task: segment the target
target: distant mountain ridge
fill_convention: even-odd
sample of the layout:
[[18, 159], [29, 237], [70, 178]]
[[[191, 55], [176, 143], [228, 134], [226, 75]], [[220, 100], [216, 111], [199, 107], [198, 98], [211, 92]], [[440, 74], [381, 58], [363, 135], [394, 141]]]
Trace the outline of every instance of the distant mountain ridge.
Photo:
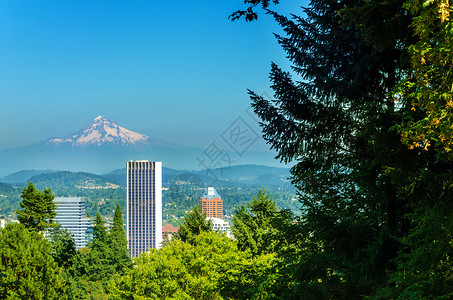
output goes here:
[[[248, 185], [290, 185], [290, 181], [288, 178], [291, 176], [289, 168], [283, 168], [260, 165], [237, 165], [232, 167], [203, 170], [190, 171], [186, 170], [176, 170], [163, 167], [163, 184], [168, 185], [172, 182], [176, 181], [183, 182], [187, 178], [193, 177], [207, 185], [211, 184], [224, 186], [229, 185], [243, 184]], [[117, 169], [109, 173], [102, 175], [124, 185], [126, 184], [126, 168], [121, 169]]]
[[108, 180], [102, 176], [90, 173], [84, 172], [57, 171], [52, 173], [46, 173], [38, 174], [33, 176], [27, 180], [33, 182], [36, 186], [41, 188], [50, 187], [73, 187], [90, 186], [90, 184], [94, 186], [105, 186], [108, 184]]
[[32, 177], [36, 175], [39, 175], [49, 173], [58, 172], [55, 170], [23, 170], [8, 175], [2, 178], [0, 178], [0, 182], [9, 183], [25, 183]]
[[[163, 185], [167, 186], [173, 183], [182, 184], [186, 181], [190, 183], [198, 182], [207, 185], [211, 184], [216, 185], [240, 184], [251, 185], [269, 184], [274, 185], [288, 185], [290, 173], [288, 168], [281, 168], [258, 165], [239, 165], [227, 168], [195, 171], [179, 170], [163, 167]], [[99, 175], [90, 173], [82, 172], [55, 171], [49, 170], [24, 170], [11, 174], [0, 179], [1, 182], [24, 184], [30, 180], [39, 182], [40, 185], [48, 183], [54, 180], [54, 178], [58, 178], [62, 181], [68, 180], [68, 182], [73, 181], [73, 178], [94, 179], [99, 180], [104, 183], [108, 181], [125, 187], [126, 183], [126, 168], [114, 170], [106, 174]]]

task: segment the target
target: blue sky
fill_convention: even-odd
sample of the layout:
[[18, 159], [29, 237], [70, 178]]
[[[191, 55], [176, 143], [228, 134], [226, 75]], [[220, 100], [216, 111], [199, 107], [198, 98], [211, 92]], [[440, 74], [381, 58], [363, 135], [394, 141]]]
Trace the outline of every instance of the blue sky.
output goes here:
[[[271, 60], [288, 69], [288, 63], [272, 32], [281, 32], [270, 16], [261, 15], [257, 22], [229, 21], [227, 16], [233, 11], [244, 7], [243, 1], [153, 1], [149, 0], [121, 1], [58, 1], [0, 0], [0, 150], [32, 144], [53, 136], [64, 136], [79, 130], [99, 115], [114, 120], [126, 128], [160, 139], [183, 145], [205, 147], [216, 138], [239, 116], [246, 117], [245, 111], [249, 105], [246, 88], [271, 94], [268, 77]], [[277, 7], [282, 13], [300, 12], [300, 3], [285, 1]], [[254, 147], [265, 149], [264, 143], [256, 143]]]

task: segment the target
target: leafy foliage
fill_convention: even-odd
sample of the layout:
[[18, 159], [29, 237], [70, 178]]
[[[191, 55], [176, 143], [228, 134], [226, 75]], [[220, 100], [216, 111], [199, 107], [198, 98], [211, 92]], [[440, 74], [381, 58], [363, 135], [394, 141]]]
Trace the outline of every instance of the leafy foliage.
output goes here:
[[[451, 206], [448, 200], [451, 195], [451, 157], [450, 153], [451, 127], [451, 35], [450, 7], [447, 1], [390, 1], [338, 1], [312, 0], [303, 17], [293, 15], [291, 19], [268, 10], [286, 34], [277, 38], [292, 64], [292, 72], [285, 72], [273, 63], [270, 76], [275, 99], [266, 99], [250, 91], [253, 108], [262, 121], [264, 137], [283, 162], [298, 162], [291, 172], [302, 203], [302, 214], [299, 218], [287, 213], [287, 220], [283, 219], [279, 240], [285, 242], [279, 254], [282, 259], [280, 267], [290, 273], [294, 294], [287, 296], [297, 298], [297, 293], [307, 298], [354, 298], [369, 295], [386, 298], [397, 298], [448, 296], [452, 266], [448, 263], [451, 250]], [[254, 1], [254, 5], [268, 6], [268, 1]], [[296, 234], [300, 238], [292, 239], [290, 233]]]
[[115, 211], [114, 217], [114, 221], [113, 226], [110, 231], [107, 238], [109, 246], [111, 253], [111, 263], [114, 267], [115, 272], [122, 274], [124, 269], [131, 266], [131, 259], [130, 259], [127, 246], [128, 246], [127, 238], [125, 230], [124, 230], [122, 214], [119, 204], [118, 204]]
[[[397, 134], [391, 131], [394, 106], [388, 100], [386, 96], [397, 80], [395, 69], [399, 66], [402, 53], [392, 48], [381, 47], [379, 51], [362, 39], [360, 31], [344, 22], [339, 12], [344, 12], [344, 4], [326, 1], [313, 1], [311, 7], [306, 9], [307, 18], [288, 19], [275, 13], [271, 13], [289, 36], [277, 37], [294, 65], [294, 73], [301, 76], [301, 81], [294, 82], [291, 75], [272, 64], [271, 78], [276, 100], [267, 100], [251, 92], [253, 108], [263, 122], [264, 138], [277, 150], [279, 158], [286, 162], [297, 159], [297, 164], [292, 170], [294, 182], [300, 191], [303, 208], [303, 223], [308, 225], [315, 238], [333, 258], [331, 268], [343, 274], [344, 278], [360, 293], [375, 285], [386, 284], [386, 271], [397, 252], [394, 238], [402, 228], [397, 228], [405, 211], [398, 212], [400, 199], [392, 178], [385, 172], [386, 168], [398, 166], [400, 160], [411, 158], [411, 154], [399, 144]], [[389, 132], [384, 136], [381, 132]]]
[[11, 223], [4, 228], [0, 230], [0, 299], [61, 299], [65, 291], [65, 283], [62, 274], [62, 270], [52, 258], [52, 251], [50, 243], [39, 233], [35, 231], [30, 231], [22, 224]]
[[[246, 208], [240, 205], [249, 199], [250, 191], [260, 185], [248, 185], [246, 190], [236, 183], [221, 181], [218, 189], [224, 198], [226, 211], [238, 206], [232, 223], [237, 242], [215, 233], [198, 208], [188, 214], [181, 225], [178, 240], [168, 242], [162, 249], [143, 254], [135, 260], [135, 266], [128, 268], [119, 206], [113, 203], [107, 209], [117, 206], [113, 231], [107, 235], [101, 214], [96, 216], [95, 237], [90, 249], [81, 250], [73, 282], [69, 280], [68, 297], [81, 290], [85, 295], [105, 297], [109, 289], [114, 297], [124, 299], [168, 298], [181, 299], [325, 299], [392, 298], [407, 299], [452, 297], [453, 213], [452, 114], [452, 30], [450, 18], [451, 8], [446, 0], [408, 1], [312, 0], [301, 16], [286, 17], [268, 9], [279, 1], [247, 0], [248, 9], [233, 13], [232, 20], [244, 16], [249, 21], [258, 18], [254, 9], [261, 5], [286, 32], [276, 37], [293, 66], [289, 72], [272, 63], [270, 76], [275, 99], [266, 99], [250, 91], [253, 108], [262, 121], [264, 137], [282, 162], [296, 162], [290, 173], [302, 204], [300, 216], [288, 210], [277, 211], [275, 202], [262, 190]], [[201, 182], [188, 173], [177, 178], [164, 195], [169, 214], [179, 214], [196, 203]], [[7, 279], [8, 272], [0, 275], [2, 291], [17, 286], [15, 279]], [[70, 244], [55, 244], [54, 257], [64, 267], [61, 250]], [[277, 199], [291, 200], [291, 192], [280, 185]], [[117, 203], [124, 203], [124, 191], [118, 190]], [[107, 287], [107, 281], [115, 273], [114, 278]]]
[[17, 216], [20, 222], [26, 226], [27, 228], [41, 232], [52, 225], [53, 219], [56, 215], [56, 206], [53, 201], [54, 197], [50, 189], [46, 189], [42, 192], [36, 189], [33, 183], [31, 181], [28, 186], [23, 189], [21, 196], [23, 200], [20, 204], [21, 210], [16, 210]]
[[[107, 232], [104, 220], [99, 213], [96, 215], [94, 227], [93, 241], [88, 248], [83, 248], [73, 254], [71, 250], [66, 253], [58, 251], [54, 251], [55, 257], [65, 257], [63, 264], [67, 285], [67, 295], [68, 299], [108, 299], [108, 283], [114, 274], [122, 274], [128, 268], [132, 267], [131, 259], [129, 258], [127, 246], [126, 234], [123, 226], [122, 213], [118, 204], [114, 217], [114, 222], [113, 226], [107, 234]], [[63, 234], [57, 232], [57, 238], [54, 240], [54, 232], [52, 232], [52, 243], [56, 250], [67, 248], [74, 243], [71, 236], [67, 240], [63, 231]], [[63, 243], [60, 242], [62, 236], [65, 238]]]
[[448, 1], [443, 0], [419, 2], [410, 0], [405, 3], [405, 8], [414, 16], [412, 26], [419, 41], [407, 47], [410, 55], [411, 68], [406, 71], [406, 79], [397, 85], [395, 89], [395, 97], [402, 100], [402, 104], [406, 108], [410, 106], [410, 110], [405, 110], [403, 120], [398, 127], [402, 140], [411, 149], [418, 148], [426, 150], [430, 147], [434, 147], [439, 153], [443, 154], [443, 159], [452, 159], [444, 154], [451, 152], [453, 143], [452, 132], [452, 124], [453, 92], [452, 88], [453, 76], [451, 70], [453, 63], [453, 37], [450, 17], [451, 9]]
[[248, 203], [248, 209], [247, 211], [243, 205], [237, 209], [233, 218], [231, 229], [238, 243], [238, 247], [242, 250], [250, 249], [253, 254], [258, 256], [265, 253], [273, 253], [275, 245], [274, 241], [276, 233], [272, 224], [272, 219], [277, 211], [277, 207], [275, 203], [265, 190], [260, 189], [257, 195], [253, 197], [252, 201]]
[[93, 231], [93, 240], [90, 246], [91, 250], [89, 254], [88, 267], [88, 272], [90, 280], [96, 281], [97, 280], [103, 280], [106, 282], [111, 274], [113, 274], [114, 267], [111, 263], [112, 253], [112, 249], [109, 247], [107, 233], [105, 225], [105, 222], [99, 213], [96, 216]]
[[0, 183], [0, 197], [1, 203], [0, 214], [7, 216], [11, 215], [15, 215], [15, 209], [18, 207], [21, 200], [20, 195], [20, 190], [16, 188], [12, 185], [5, 183]]
[[246, 10], [240, 10], [236, 11], [228, 17], [233, 21], [239, 19], [242, 17], [244, 17], [246, 21], [252, 21], [257, 19], [258, 15], [254, 10], [255, 7], [261, 5], [261, 7], [265, 9], [268, 8], [268, 7], [271, 2], [275, 4], [279, 4], [279, 0], [244, 0], [244, 3], [249, 5]]
[[206, 212], [204, 213], [201, 212], [201, 206], [197, 204], [194, 209], [185, 216], [182, 223], [180, 223], [179, 229], [177, 233], [177, 237], [184, 242], [192, 242], [195, 238], [197, 236], [203, 232], [212, 231], [213, 227], [212, 221], [207, 219]]
[[127, 270], [124, 276], [116, 275], [110, 285], [111, 293], [115, 299], [223, 299], [227, 297], [236, 298], [251, 298], [257, 290], [261, 278], [266, 276], [273, 259], [271, 254], [252, 261], [249, 252], [238, 251], [235, 241], [212, 231], [202, 233], [195, 237], [192, 243], [185, 243], [180, 240], [174, 241], [169, 245], [159, 250], [153, 249], [140, 255], [135, 261], [135, 267]]
[[77, 252], [74, 240], [70, 232], [66, 229], [62, 229], [61, 225], [57, 224], [59, 225], [51, 229], [49, 233], [52, 249], [52, 256], [57, 264], [64, 269], [73, 271], [72, 268], [74, 264], [74, 260], [77, 255]]
[[402, 240], [402, 248], [397, 259], [398, 269], [391, 277], [394, 287], [382, 290], [383, 297], [394, 297], [398, 296], [402, 299], [412, 297], [443, 297], [447, 298], [453, 296], [451, 288], [453, 284], [453, 266], [450, 258], [453, 253], [453, 207], [451, 201], [453, 194], [452, 170], [436, 174], [425, 169], [408, 192], [408, 196], [413, 198], [411, 205], [414, 211], [409, 215], [411, 222], [411, 228], [406, 236]]

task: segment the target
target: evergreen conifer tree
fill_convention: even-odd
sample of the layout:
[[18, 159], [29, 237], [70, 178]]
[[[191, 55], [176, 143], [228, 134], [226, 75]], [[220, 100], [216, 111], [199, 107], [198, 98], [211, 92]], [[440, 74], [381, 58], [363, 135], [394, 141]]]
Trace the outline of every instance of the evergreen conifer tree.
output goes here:
[[115, 272], [122, 274], [124, 268], [127, 268], [131, 266], [131, 260], [128, 253], [127, 244], [127, 240], [126, 233], [124, 229], [121, 209], [119, 204], [117, 204], [114, 216], [114, 223], [108, 235], [108, 243], [111, 253], [111, 262], [114, 266]]
[[110, 247], [108, 245], [107, 231], [105, 226], [105, 222], [99, 212], [96, 215], [95, 222], [93, 230], [93, 240], [91, 244], [91, 251], [89, 257], [89, 261], [88, 274], [90, 279], [94, 281], [100, 280], [104, 282], [107, 282], [113, 272], [114, 267], [111, 263], [111, 259], [112, 255]]
[[93, 239], [91, 248], [94, 249], [103, 247], [106, 244], [107, 240], [107, 231], [105, 226], [105, 222], [100, 213], [98, 212], [96, 215], [93, 230]]
[[53, 219], [56, 215], [56, 206], [53, 201], [55, 196], [51, 193], [51, 189], [46, 189], [42, 192], [36, 189], [33, 183], [30, 181], [28, 186], [24, 187], [21, 196], [23, 200], [20, 204], [21, 209], [17, 209], [16, 212], [18, 220], [28, 228], [40, 232], [53, 225]]
[[202, 210], [200, 205], [196, 205], [193, 210], [184, 216], [183, 223], [180, 223], [180, 227], [178, 231], [176, 236], [184, 242], [192, 242], [201, 232], [206, 231], [212, 231], [213, 227], [212, 221], [207, 219], [206, 211], [205, 213], [201, 213]]
[[[262, 121], [263, 135], [283, 162], [297, 162], [292, 169], [293, 182], [300, 191], [302, 214], [297, 223], [285, 222], [287, 233], [298, 231], [299, 240], [291, 239], [293, 257], [284, 256], [287, 269], [295, 280], [293, 297], [320, 298], [351, 298], [375, 295], [386, 298], [426, 296], [447, 296], [452, 269], [448, 258], [453, 249], [450, 232], [453, 211], [450, 199], [452, 194], [451, 117], [452, 86], [448, 63], [451, 59], [450, 6], [447, 1], [342, 1], [312, 0], [308, 6], [289, 18], [269, 10], [285, 33], [276, 37], [293, 65], [289, 72], [272, 63], [270, 76], [274, 93], [271, 100], [250, 91], [253, 109]], [[271, 1], [247, 1], [249, 9], [237, 12], [235, 16], [245, 15], [254, 18], [253, 8], [260, 4], [267, 7]], [[425, 272], [419, 269], [423, 264]]]
[[50, 239], [52, 247], [52, 254], [54, 261], [58, 263], [59, 266], [72, 273], [73, 273], [72, 267], [74, 263], [77, 258], [78, 254], [74, 240], [70, 232], [66, 229], [62, 229], [59, 224], [50, 230]]
[[252, 201], [247, 203], [248, 205], [248, 210], [242, 205], [236, 210], [234, 215], [231, 229], [238, 243], [238, 247], [242, 250], [250, 249], [253, 254], [257, 256], [267, 253], [272, 253], [274, 249], [274, 236], [276, 232], [271, 221], [277, 212], [277, 207], [275, 202], [265, 190], [260, 189], [257, 195], [253, 197]]
[[65, 288], [65, 281], [62, 275], [62, 270], [53, 259], [52, 254], [52, 249], [49, 241], [40, 234], [34, 230], [30, 231], [22, 224], [11, 223], [4, 228], [0, 230], [0, 299], [63, 299]]

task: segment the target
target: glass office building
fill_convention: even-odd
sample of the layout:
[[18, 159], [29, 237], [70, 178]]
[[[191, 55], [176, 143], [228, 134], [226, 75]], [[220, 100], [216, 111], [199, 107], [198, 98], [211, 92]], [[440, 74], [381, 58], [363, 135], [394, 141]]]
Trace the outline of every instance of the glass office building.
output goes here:
[[162, 240], [162, 162], [152, 162], [143, 160], [141, 161], [133, 161], [127, 162], [127, 235], [129, 252], [131, 257], [136, 257], [152, 248], [158, 248]]
[[91, 227], [91, 220], [86, 217], [86, 212], [85, 199], [80, 197], [55, 197], [54, 202], [56, 205], [56, 212], [57, 214], [54, 220], [61, 225], [61, 228], [66, 229], [70, 232], [74, 239], [77, 250], [87, 246], [87, 234]]

